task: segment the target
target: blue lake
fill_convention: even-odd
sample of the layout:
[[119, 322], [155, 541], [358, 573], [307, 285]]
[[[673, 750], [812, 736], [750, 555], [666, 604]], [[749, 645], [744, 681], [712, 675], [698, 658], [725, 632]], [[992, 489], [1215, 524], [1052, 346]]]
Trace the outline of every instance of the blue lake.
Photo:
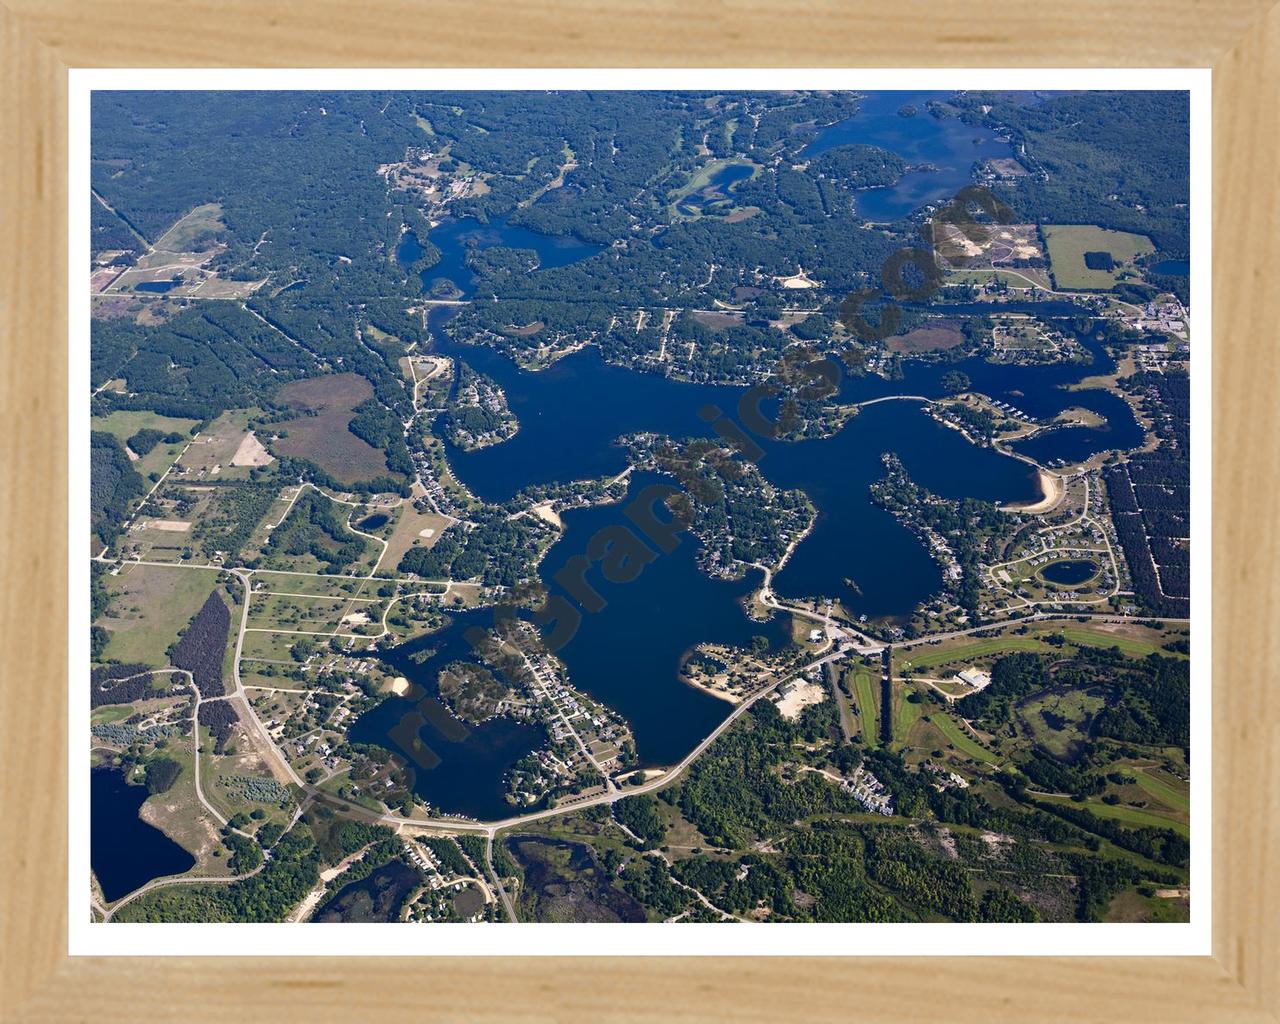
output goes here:
[[1084, 583], [1095, 575], [1098, 569], [1097, 563], [1087, 560], [1076, 560], [1053, 563], [1043, 568], [1040, 574], [1044, 579], [1052, 583], [1065, 586], [1072, 586]]
[[[892, 222], [928, 203], [949, 200], [959, 189], [971, 183], [973, 164], [987, 159], [1012, 157], [1011, 147], [986, 126], [965, 124], [957, 118], [936, 119], [925, 108], [930, 100], [945, 99], [947, 95], [935, 92], [874, 92], [864, 98], [856, 115], [822, 129], [801, 154], [810, 158], [842, 145], [867, 144], [890, 150], [904, 159], [910, 169], [894, 185], [858, 191], [855, 205], [859, 214], [875, 222]], [[914, 117], [903, 117], [897, 112], [905, 105], [914, 105], [918, 111]]]
[[1172, 276], [1190, 276], [1190, 261], [1186, 259], [1171, 259], [1161, 261], [1151, 265], [1148, 269], [1156, 274]]
[[[463, 298], [474, 294], [475, 274], [465, 261], [470, 250], [497, 247], [535, 251], [540, 269], [564, 266], [595, 254], [604, 248], [570, 236], [548, 236], [507, 222], [505, 218], [493, 218], [485, 225], [472, 218], [449, 218], [432, 229], [427, 238], [441, 253], [439, 261], [421, 272], [424, 291], [431, 293], [443, 280], [452, 283]], [[413, 231], [404, 231], [396, 250], [396, 261], [407, 271], [422, 257], [423, 247]]]
[[150, 281], [140, 282], [134, 285], [134, 290], [138, 292], [151, 293], [166, 293], [176, 287], [181, 283], [179, 280], [165, 280], [163, 281]]
[[[896, 453], [914, 480], [945, 497], [1017, 502], [1039, 497], [1034, 471], [1025, 462], [971, 444], [927, 415], [918, 402], [902, 400], [866, 406], [833, 437], [794, 443], [760, 439], [759, 470], [775, 485], [805, 490], [818, 510], [815, 527], [773, 582], [782, 597], [832, 596], [868, 619], [897, 620], [939, 589], [941, 572], [918, 538], [869, 501], [869, 486], [884, 475], [881, 453]], [[678, 680], [680, 660], [701, 640], [745, 646], [762, 634], [773, 647], [787, 642], [788, 622], [781, 616], [761, 625], [746, 618], [741, 600], [759, 584], [758, 575], [735, 582], [710, 579], [696, 568], [697, 540], [687, 534], [673, 553], [656, 557], [632, 582], [608, 584], [591, 568], [586, 579], [605, 601], [601, 611], [585, 613], [558, 653], [576, 686], [620, 712], [632, 726], [641, 763], [660, 766], [678, 761], [728, 713], [730, 706]], [[486, 501], [505, 502], [528, 486], [609, 477], [627, 465], [619, 437], [642, 430], [680, 439], [713, 435], [698, 410], [713, 404], [735, 419], [743, 387], [689, 384], [608, 365], [594, 347], [581, 350], [534, 374], [489, 347], [456, 343], [442, 329], [454, 311], [438, 307], [429, 317], [433, 350], [462, 359], [503, 387], [521, 430], [504, 443], [468, 453], [444, 443], [451, 470], [467, 487]], [[390, 698], [356, 722], [351, 739], [404, 751], [393, 732], [409, 713], [420, 715], [419, 740], [430, 753], [415, 773], [414, 789], [438, 810], [494, 820], [515, 813], [504, 799], [506, 769], [545, 741], [542, 728], [506, 718], [464, 726], [435, 697], [438, 670], [449, 661], [472, 654], [462, 634], [471, 626], [492, 624], [492, 609], [459, 614], [443, 632], [382, 652], [389, 666], [415, 683], [414, 699]], [[972, 387], [1046, 422], [1070, 406], [1092, 409], [1108, 421], [1103, 428], [1055, 428], [1016, 447], [1040, 462], [1077, 461], [1104, 449], [1135, 447], [1142, 433], [1125, 401], [1105, 390], [1068, 391], [1081, 378], [1114, 369], [1096, 336], [1078, 336], [1092, 360], [1087, 364], [1009, 367], [974, 358], [952, 363], [907, 362], [901, 380], [849, 376], [841, 383], [840, 400], [851, 403], [891, 395], [943, 396], [942, 375], [955, 368], [970, 376]], [[896, 220], [928, 202], [945, 200], [971, 181], [974, 162], [1011, 153], [989, 129], [931, 117], [925, 106], [937, 93], [879, 93], [867, 98], [856, 116], [821, 130], [804, 155], [859, 141], [891, 149], [916, 168], [892, 186], [858, 192], [858, 210], [873, 220]], [[477, 282], [465, 259], [471, 246], [533, 249], [541, 267], [564, 266], [600, 250], [576, 239], [547, 237], [497, 219], [484, 226], [473, 220], [447, 220], [429, 232], [442, 260], [421, 274], [428, 292], [446, 278], [464, 295], [473, 295]], [[637, 472], [622, 503], [563, 513], [566, 532], [545, 556], [539, 574], [553, 593], [561, 589], [554, 576], [602, 529], [627, 525], [626, 503], [659, 477]], [[953, 317], [1029, 311], [1068, 330], [1088, 331], [1087, 310], [1059, 302], [1030, 305], [937, 305], [928, 311]], [[689, 212], [723, 200], [751, 168], [730, 165], [687, 202]], [[407, 270], [422, 256], [418, 238], [406, 231], [395, 255]], [[897, 114], [906, 103], [919, 108], [914, 118]]]
[[146, 787], [129, 785], [119, 769], [101, 767], [91, 770], [90, 812], [91, 816], [90, 845], [91, 866], [107, 902], [113, 902], [154, 879], [188, 871], [195, 863], [195, 857], [161, 831], [139, 818], [139, 810], [149, 795]]
[[[798, 442], [763, 440], [759, 468], [775, 485], [805, 490], [819, 511], [815, 527], [773, 582], [780, 596], [838, 596], [852, 612], [876, 619], [900, 618], [941, 586], [940, 570], [917, 537], [869, 501], [869, 486], [884, 475], [881, 453], [896, 452], [913, 478], [939, 495], [1007, 502], [1033, 500], [1039, 492], [1032, 468], [1020, 461], [977, 446], [931, 419], [918, 402], [902, 400], [866, 406], [832, 438]], [[759, 634], [776, 646], [787, 638], [784, 618], [753, 624], [742, 611], [741, 599], [758, 584], [758, 577], [734, 582], [712, 580], [696, 569], [696, 540], [690, 536], [670, 555], [660, 556], [629, 584], [607, 584], [591, 569], [587, 579], [607, 602], [600, 612], [586, 614], [559, 653], [576, 685], [624, 715], [634, 729], [638, 755], [645, 765], [678, 762], [728, 711], [729, 706], [678, 680], [680, 659], [700, 640], [746, 646]], [[711, 403], [733, 415], [744, 388], [684, 383], [608, 365], [593, 347], [575, 353], [536, 373], [523, 370], [493, 348], [456, 343], [440, 329], [452, 311], [438, 308], [430, 319], [434, 350], [460, 358], [500, 383], [522, 427], [508, 442], [469, 453], [448, 447], [449, 463], [458, 477], [485, 500], [503, 502], [530, 485], [604, 477], [626, 468], [618, 437], [637, 430], [683, 438], [713, 433], [697, 412]], [[385, 660], [426, 694], [420, 737], [440, 763], [416, 772], [415, 790], [440, 810], [493, 820], [514, 813], [503, 797], [506, 768], [544, 742], [541, 729], [508, 718], [462, 727], [433, 696], [439, 667], [471, 652], [462, 635], [468, 626], [492, 624], [492, 610], [461, 614], [446, 631], [385, 652]], [[942, 375], [954, 368], [969, 374], [975, 388], [1046, 420], [1072, 405], [1091, 408], [1109, 420], [1104, 429], [1057, 428], [1018, 447], [1039, 459], [1080, 458], [1105, 449], [1138, 445], [1142, 435], [1127, 404], [1107, 391], [1068, 391], [1066, 385], [1114, 367], [1096, 337], [1080, 337], [1091, 363], [1014, 367], [971, 358], [954, 363], [907, 363], [902, 380], [848, 376], [840, 389], [845, 402], [898, 394], [940, 397]], [[554, 574], [602, 528], [627, 524], [624, 503], [565, 512], [566, 535], [547, 553], [539, 573], [552, 592], [560, 589]], [[359, 719], [351, 739], [400, 749], [389, 733], [416, 705], [394, 697]], [[1082, 311], [1065, 303], [1038, 308], [1070, 325]], [[990, 312], [991, 306], [939, 307], [948, 316]], [[656, 476], [633, 473], [628, 500]], [[412, 660], [418, 651], [436, 652], [422, 662]]]

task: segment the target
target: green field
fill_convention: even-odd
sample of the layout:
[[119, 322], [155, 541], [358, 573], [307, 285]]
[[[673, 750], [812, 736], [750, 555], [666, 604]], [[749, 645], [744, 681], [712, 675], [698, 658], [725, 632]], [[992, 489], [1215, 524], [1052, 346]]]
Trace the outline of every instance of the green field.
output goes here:
[[878, 746], [879, 728], [879, 718], [878, 701], [876, 697], [876, 682], [871, 672], [864, 668], [858, 668], [854, 675], [854, 691], [857, 697], [858, 713], [864, 743], [871, 747]]
[[1061, 632], [1067, 641], [1078, 646], [1089, 646], [1106, 648], [1117, 647], [1124, 654], [1130, 657], [1141, 658], [1153, 653], [1159, 653], [1165, 656], [1184, 657], [1164, 650], [1159, 646], [1150, 642], [1083, 627], [1066, 626], [1054, 632]]
[[1015, 651], [1045, 651], [1053, 649], [1050, 645], [1034, 637], [996, 637], [953, 647], [942, 646], [938, 648], [921, 647], [918, 654], [913, 650], [911, 654], [895, 664], [895, 672], [911, 668], [927, 668], [952, 662], [969, 661], [989, 655]]
[[1131, 769], [1137, 779], [1138, 786], [1155, 799], [1171, 808], [1183, 811], [1190, 811], [1190, 799], [1187, 793], [1149, 773], [1152, 770], [1135, 767]]
[[906, 744], [912, 727], [924, 712], [924, 703], [915, 703], [906, 699], [909, 693], [916, 692], [912, 688], [895, 686], [894, 729], [894, 744]]
[[992, 269], [972, 269], [956, 270], [947, 275], [947, 283], [963, 283], [981, 285], [993, 280], [1004, 284], [1013, 289], [1029, 289], [1033, 287], [1049, 288], [1049, 282], [1045, 279], [1045, 270], [1036, 268], [1020, 268], [1017, 272]]
[[1128, 657], [1141, 658], [1153, 653], [1181, 657], [1165, 650], [1157, 643], [1082, 626], [1051, 624], [1033, 627], [1040, 634], [994, 637], [970, 642], [944, 643], [938, 647], [921, 646], [895, 656], [894, 672], [898, 673], [909, 669], [934, 667], [951, 663], [968, 663], [984, 657], [1019, 651], [1071, 653], [1069, 648], [1052, 646], [1041, 638], [1047, 634], [1062, 634], [1069, 644], [1079, 647], [1119, 648]]
[[1188, 824], [1148, 811], [1119, 804], [1113, 805], [1105, 803], [1100, 800], [1088, 800], [1081, 804], [1077, 804], [1069, 797], [1037, 794], [1037, 799], [1080, 806], [1099, 817], [1118, 821], [1138, 827], [1153, 827], [1170, 829], [1189, 839], [1190, 829]]
[[[1109, 290], [1116, 282], [1121, 264], [1131, 263], [1134, 258], [1154, 251], [1154, 246], [1146, 236], [1106, 229], [1092, 225], [1043, 225], [1042, 230], [1044, 235], [1054, 281], [1058, 289], [1078, 289]], [[1085, 264], [1084, 253], [1095, 252], [1109, 252], [1118, 267], [1112, 270], [1091, 270]]]
[[126, 663], [139, 663], [158, 667], [168, 664], [167, 650], [214, 589], [219, 571], [210, 569], [129, 565], [116, 578], [106, 574], [103, 578], [112, 598], [107, 614], [95, 623], [112, 633], [103, 657]]
[[998, 756], [975, 741], [953, 718], [941, 711], [933, 711], [930, 715], [930, 722], [937, 727], [957, 750], [978, 761], [985, 763], [998, 763]]
[[212, 243], [215, 236], [225, 229], [221, 206], [215, 202], [198, 206], [182, 217], [155, 243], [156, 249], [169, 252], [205, 251]]
[[280, 595], [254, 595], [250, 607], [249, 626], [259, 628], [275, 628], [315, 632], [337, 630], [340, 619], [350, 606], [352, 612], [367, 611], [374, 602], [366, 601], [351, 602], [349, 598], [334, 599], [326, 597], [292, 597]]

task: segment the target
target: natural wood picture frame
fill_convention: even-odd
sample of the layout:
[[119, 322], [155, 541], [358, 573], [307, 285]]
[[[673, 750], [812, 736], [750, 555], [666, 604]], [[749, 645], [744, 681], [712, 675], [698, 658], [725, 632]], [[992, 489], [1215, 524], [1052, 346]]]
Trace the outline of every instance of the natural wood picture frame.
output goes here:
[[[396, 1015], [457, 1020], [875, 1020], [1280, 1021], [1280, 891], [1275, 874], [1280, 816], [1280, 697], [1270, 676], [1280, 648], [1274, 626], [1280, 593], [1275, 483], [1280, 476], [1280, 359], [1274, 339], [1280, 301], [1266, 274], [1279, 263], [1276, 97], [1280, 92], [1280, 9], [1267, 0], [1230, 0], [1207, 7], [1187, 0], [1116, 6], [1083, 0], [1054, 5], [963, 4], [802, 2], [787, 8], [737, 2], [699, 11], [667, 0], [625, 9], [565, 0], [538, 5], [288, 2], [266, 5], [240, 0], [124, 4], [116, 0], [8, 0], [0, 9], [5, 160], [0, 224], [7, 260], [0, 286], [0, 391], [2, 630], [0, 893], [0, 1002], [5, 1020], [389, 1019]], [[323, 958], [70, 958], [67, 954], [67, 513], [66, 349], [67, 69], [97, 66], [484, 66], [1001, 66], [1210, 67], [1214, 69], [1214, 738], [1214, 956], [1199, 958], [806, 959], [650, 958], [388, 960]]]

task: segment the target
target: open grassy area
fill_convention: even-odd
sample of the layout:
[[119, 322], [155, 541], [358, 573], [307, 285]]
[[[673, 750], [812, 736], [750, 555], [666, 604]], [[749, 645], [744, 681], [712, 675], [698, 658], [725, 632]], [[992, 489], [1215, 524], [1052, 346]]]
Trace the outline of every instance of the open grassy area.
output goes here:
[[1186, 823], [1149, 811], [1120, 804], [1111, 805], [1098, 800], [1089, 799], [1082, 804], [1077, 804], [1069, 797], [1053, 795], [1037, 794], [1037, 799], [1083, 807], [1099, 817], [1114, 820], [1137, 827], [1147, 827], [1168, 828], [1189, 839], [1190, 829]]
[[190, 430], [198, 424], [197, 420], [163, 416], [147, 411], [117, 410], [104, 417], [92, 417], [91, 430], [108, 432], [118, 439], [122, 446], [127, 446], [128, 439], [143, 429], [152, 429], [167, 433], [175, 432], [184, 435], [182, 441], [171, 444], [161, 442], [133, 463], [134, 469], [147, 479], [151, 473], [163, 473], [185, 448], [190, 438]]
[[374, 601], [362, 599], [319, 597], [296, 597], [279, 594], [263, 595], [255, 595], [250, 607], [249, 627], [275, 628], [314, 632], [336, 630], [342, 617], [350, 605], [352, 612], [367, 611]]
[[211, 247], [217, 234], [226, 228], [222, 220], [222, 209], [218, 203], [210, 203], [196, 207], [177, 221], [155, 243], [155, 249], [171, 252], [181, 252], [204, 251]]
[[914, 686], [895, 684], [894, 727], [894, 744], [905, 744], [914, 724], [924, 712], [924, 702], [914, 702], [906, 698], [911, 694], [918, 693]]
[[1094, 715], [1105, 706], [1105, 699], [1084, 689], [1054, 687], [1039, 693], [1018, 704], [1017, 716], [1029, 731], [1034, 742], [1057, 758], [1067, 760], [1074, 757], [1079, 747], [1088, 740], [1088, 729]]
[[411, 548], [417, 546], [429, 548], [437, 543], [451, 521], [445, 517], [430, 511], [418, 513], [411, 504], [406, 503], [397, 510], [397, 516], [380, 569], [385, 572], [394, 571], [406, 552]]
[[902, 655], [895, 655], [894, 673], [913, 668], [929, 668], [954, 662], [969, 662], [982, 657], [1016, 651], [1043, 651], [1052, 650], [1051, 646], [1038, 638], [1026, 636], [1012, 636], [991, 638], [950, 646], [945, 643], [937, 647], [923, 646], [910, 649]]
[[930, 710], [930, 721], [958, 751], [980, 762], [999, 763], [998, 755], [984, 747], [964, 731], [963, 727], [942, 710]]
[[380, 585], [381, 581], [367, 584], [361, 579], [350, 579], [339, 577], [258, 570], [253, 573], [252, 578], [256, 600], [259, 591], [321, 596], [336, 598], [348, 597], [359, 592], [363, 584], [367, 586]]
[[1186, 812], [1190, 811], [1190, 798], [1184, 783], [1179, 787], [1157, 775], [1154, 769], [1134, 766], [1129, 768], [1137, 779], [1137, 785], [1153, 798], [1172, 808]]
[[[1121, 265], [1131, 263], [1134, 258], [1154, 251], [1154, 246], [1146, 236], [1106, 229], [1093, 225], [1043, 225], [1042, 230], [1045, 237], [1052, 274], [1058, 288], [1108, 290], [1115, 284]], [[1114, 270], [1090, 269], [1085, 264], [1085, 252], [1108, 252], [1117, 266]]]
[[1160, 645], [1130, 636], [1081, 626], [1066, 626], [1052, 631], [1062, 633], [1068, 642], [1078, 646], [1090, 646], [1106, 648], [1118, 647], [1125, 656], [1140, 658], [1156, 653], [1169, 657], [1186, 657], [1164, 650]]
[[873, 676], [870, 670], [860, 667], [854, 671], [854, 691], [857, 697], [858, 715], [864, 743], [871, 747], [879, 746], [879, 702], [877, 694], [878, 682]]
[[246, 479], [249, 474], [249, 466], [232, 466], [232, 461], [247, 433], [249, 421], [258, 411], [246, 408], [226, 411], [209, 424], [186, 452], [181, 461], [182, 466], [189, 471], [192, 480], [203, 480], [207, 478], [226, 479]]
[[1004, 284], [1011, 289], [1028, 289], [1034, 286], [1050, 289], [1051, 284], [1044, 269], [1025, 267], [1012, 270], [1004, 270], [984, 268], [974, 268], [951, 271], [947, 276], [947, 283], [964, 283], [978, 285], [985, 284], [993, 280]]
[[306, 637], [293, 633], [246, 631], [242, 651], [242, 658], [293, 663], [292, 648], [295, 642], [304, 641], [312, 645], [318, 650], [328, 644], [330, 638], [323, 636]]
[[107, 628], [111, 635], [103, 657], [126, 663], [138, 663], [160, 667], [168, 664], [167, 650], [214, 589], [218, 570], [127, 564], [117, 576], [106, 575], [102, 578], [113, 597], [107, 614], [94, 624]]
[[[947, 665], [958, 667], [984, 659], [988, 661], [1006, 653], [1025, 651], [1068, 655], [1076, 648], [1087, 646], [1105, 648], [1118, 647], [1125, 656], [1141, 658], [1153, 653], [1171, 657], [1184, 657], [1163, 649], [1159, 631], [1132, 624], [1108, 628], [1101, 626], [1087, 626], [1074, 621], [1062, 622], [1050, 621], [1013, 626], [1001, 636], [980, 638], [956, 637], [936, 645], [926, 644], [904, 649], [899, 647], [894, 654], [894, 674], [914, 669], [929, 669]], [[1061, 634], [1068, 643], [1064, 646], [1055, 646], [1042, 639], [1049, 634]], [[1026, 633], [1013, 633], [1013, 629], [1028, 629]]]

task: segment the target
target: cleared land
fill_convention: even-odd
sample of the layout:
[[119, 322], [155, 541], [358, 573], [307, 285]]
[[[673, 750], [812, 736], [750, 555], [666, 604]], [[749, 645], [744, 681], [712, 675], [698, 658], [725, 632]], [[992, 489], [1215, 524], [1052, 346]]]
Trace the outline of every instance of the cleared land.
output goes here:
[[314, 413], [278, 424], [277, 429], [288, 434], [272, 441], [271, 446], [276, 453], [303, 458], [315, 463], [339, 481], [351, 483], [386, 475], [388, 471], [383, 453], [349, 431], [348, 427], [355, 407], [373, 396], [372, 386], [367, 379], [356, 374], [344, 373], [291, 382], [280, 389], [276, 397], [281, 403]]
[[893, 353], [910, 354], [951, 349], [963, 343], [964, 335], [955, 325], [935, 325], [937, 326], [917, 328], [902, 335], [890, 337], [886, 341], [886, 347]]
[[147, 411], [115, 411], [104, 417], [92, 417], [91, 430], [108, 432], [118, 439], [122, 446], [127, 446], [128, 439], [144, 429], [158, 430], [166, 434], [179, 433], [183, 435], [183, 441], [172, 443], [160, 442], [133, 463], [134, 469], [145, 477], [153, 472], [162, 473], [172, 464], [191, 438], [190, 431], [199, 421], [189, 419], [163, 416]]
[[121, 662], [163, 666], [168, 664], [167, 650], [213, 590], [219, 571], [179, 567], [174, 568], [126, 564], [118, 576], [104, 575], [105, 584], [112, 595], [111, 616], [99, 618], [95, 624], [105, 628], [112, 634], [103, 657]]
[[[1116, 282], [1119, 272], [1136, 257], [1154, 251], [1154, 246], [1146, 236], [1106, 229], [1092, 225], [1043, 225], [1042, 230], [1045, 237], [1052, 274], [1058, 288], [1109, 290]], [[1091, 269], [1085, 265], [1085, 254], [1089, 252], [1104, 252], [1110, 254], [1116, 266], [1113, 270]]]
[[989, 763], [998, 763], [999, 759], [998, 755], [984, 747], [975, 740], [950, 716], [944, 712], [935, 710], [930, 713], [929, 722], [936, 727], [957, 750], [977, 761]]
[[414, 546], [433, 547], [451, 524], [451, 520], [434, 512], [417, 512], [410, 503], [401, 506], [381, 564], [381, 571], [388, 572], [395, 570], [406, 552]]
[[187, 481], [197, 481], [212, 477], [222, 479], [246, 479], [250, 473], [247, 467], [234, 465], [233, 461], [248, 433], [248, 422], [257, 410], [238, 409], [225, 412], [214, 420], [200, 435], [180, 460], [180, 466], [187, 471]]
[[155, 244], [156, 250], [166, 250], [170, 252], [190, 252], [208, 248], [215, 239], [216, 235], [225, 229], [220, 204], [210, 203], [196, 207], [176, 222]]

